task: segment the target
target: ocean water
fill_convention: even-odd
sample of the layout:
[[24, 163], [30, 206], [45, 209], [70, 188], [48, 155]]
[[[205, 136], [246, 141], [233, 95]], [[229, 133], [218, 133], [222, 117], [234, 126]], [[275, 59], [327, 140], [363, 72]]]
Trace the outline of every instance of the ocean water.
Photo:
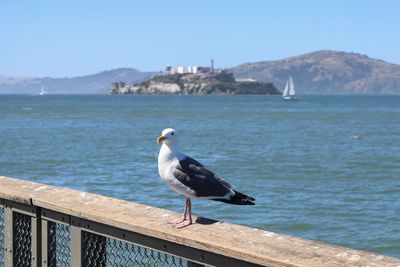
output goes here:
[[56, 95], [36, 96], [0, 95], [0, 175], [7, 176], [97, 193], [181, 212], [184, 204], [184, 198], [169, 190], [160, 180], [157, 169], [157, 157], [159, 149], [156, 139], [163, 128], [172, 127], [179, 131], [182, 151], [202, 162], [234, 185], [238, 190], [256, 198], [256, 206], [233, 206], [218, 202], [199, 200], [193, 200], [193, 214], [309, 239], [400, 257], [400, 96], [305, 96], [298, 102], [284, 102], [279, 97], [265, 96], [156, 96]]

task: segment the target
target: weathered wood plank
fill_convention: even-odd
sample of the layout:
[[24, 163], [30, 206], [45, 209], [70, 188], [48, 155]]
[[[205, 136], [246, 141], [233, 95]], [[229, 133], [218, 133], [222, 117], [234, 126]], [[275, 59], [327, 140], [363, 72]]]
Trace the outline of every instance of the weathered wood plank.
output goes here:
[[375, 254], [352, 249], [325, 244], [252, 228], [221, 222], [210, 224], [197, 223], [182, 229], [176, 229], [166, 222], [178, 215], [174, 212], [94, 194], [29, 182], [6, 177], [0, 177], [0, 198], [6, 199], [33, 205], [101, 223], [178, 243], [188, 246], [263, 265], [274, 266], [333, 266], [337, 267], [346, 266], [393, 266], [400, 267], [400, 259]]

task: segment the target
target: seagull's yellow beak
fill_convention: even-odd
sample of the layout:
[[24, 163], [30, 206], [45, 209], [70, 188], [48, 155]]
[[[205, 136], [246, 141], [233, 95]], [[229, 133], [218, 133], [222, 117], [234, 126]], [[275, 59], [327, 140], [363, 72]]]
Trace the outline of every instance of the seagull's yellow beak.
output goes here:
[[167, 139], [167, 138], [163, 136], [159, 136], [157, 139], [157, 143], [159, 144], [163, 142], [163, 141]]

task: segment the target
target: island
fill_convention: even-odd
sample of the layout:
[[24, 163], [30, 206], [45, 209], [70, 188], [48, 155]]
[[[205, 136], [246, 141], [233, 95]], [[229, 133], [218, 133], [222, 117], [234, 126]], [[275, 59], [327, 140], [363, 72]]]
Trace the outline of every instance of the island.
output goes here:
[[218, 71], [208, 68], [204, 70], [196, 67], [195, 71], [191, 70], [186, 72], [172, 69], [169, 69], [170, 73], [162, 75], [157, 75], [147, 80], [141, 82], [128, 85], [123, 82], [114, 82], [109, 94], [174, 94], [189, 95], [193, 94], [200, 95], [234, 95], [238, 94], [279, 95], [283, 94], [277, 90], [273, 83], [262, 82], [251, 79], [235, 79], [232, 73], [222, 70]]

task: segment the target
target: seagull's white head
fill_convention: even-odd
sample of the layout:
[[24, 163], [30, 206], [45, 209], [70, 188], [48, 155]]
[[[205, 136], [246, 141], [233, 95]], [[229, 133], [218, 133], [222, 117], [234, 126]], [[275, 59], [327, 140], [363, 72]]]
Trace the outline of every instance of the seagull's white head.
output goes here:
[[176, 130], [175, 130], [171, 128], [167, 128], [163, 130], [161, 136], [158, 137], [157, 142], [158, 144], [163, 143], [170, 146], [171, 145], [176, 145], [178, 141], [178, 136]]

